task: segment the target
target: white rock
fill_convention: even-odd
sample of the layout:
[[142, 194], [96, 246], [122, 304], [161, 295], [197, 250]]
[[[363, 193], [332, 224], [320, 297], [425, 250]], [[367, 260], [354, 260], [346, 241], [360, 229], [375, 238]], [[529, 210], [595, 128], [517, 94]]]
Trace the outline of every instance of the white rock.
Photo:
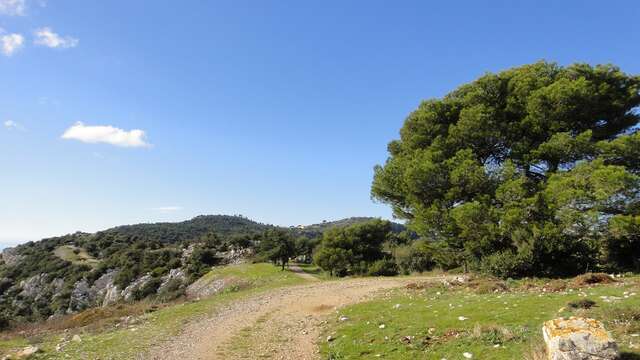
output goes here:
[[72, 341], [76, 342], [80, 342], [82, 341], [81, 337], [77, 334], [76, 334], [72, 337]]
[[458, 319], [458, 320], [463, 321], [468, 320], [468, 318], [463, 316], [459, 316]]
[[463, 356], [468, 359], [469, 359], [473, 358], [473, 354], [466, 352], [462, 354], [464, 355]]
[[568, 319], [560, 318], [545, 322], [543, 326], [543, 335], [547, 348], [548, 360], [602, 360], [617, 359], [619, 355], [617, 345], [610, 335], [605, 329], [602, 323], [596, 320], [592, 319], [576, 317], [572, 317]]
[[17, 359], [28, 358], [40, 351], [39, 347], [33, 346], [27, 346], [21, 350], [17, 353], [16, 354]]
[[379, 325], [380, 330], [381, 329], [384, 329], [386, 327], [385, 324], [383, 324]]

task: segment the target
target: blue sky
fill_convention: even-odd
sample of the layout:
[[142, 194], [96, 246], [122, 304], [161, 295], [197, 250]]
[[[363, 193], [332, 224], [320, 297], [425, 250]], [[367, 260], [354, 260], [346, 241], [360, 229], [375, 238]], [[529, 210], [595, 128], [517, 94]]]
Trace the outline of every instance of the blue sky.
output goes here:
[[0, 77], [4, 86], [0, 100], [0, 243], [6, 244], [76, 231], [94, 231], [119, 224], [183, 220], [199, 214], [242, 214], [259, 221], [289, 226], [351, 216], [392, 216], [387, 206], [371, 202], [369, 191], [373, 166], [386, 160], [386, 144], [396, 137], [405, 117], [423, 98], [438, 97], [488, 71], [496, 71], [542, 59], [567, 64], [574, 62], [615, 63], [628, 73], [639, 74], [638, 52], [640, 3], [633, 1], [436, 1], [130, 1], [0, 0]]

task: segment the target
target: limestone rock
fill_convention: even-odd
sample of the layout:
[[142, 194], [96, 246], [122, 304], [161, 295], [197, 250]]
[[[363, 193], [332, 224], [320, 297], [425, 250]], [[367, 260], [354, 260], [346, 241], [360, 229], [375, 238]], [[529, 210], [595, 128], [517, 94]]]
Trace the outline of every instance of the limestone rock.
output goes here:
[[569, 319], [559, 318], [545, 322], [543, 326], [543, 334], [547, 349], [548, 359], [553, 360], [600, 360], [617, 359], [619, 355], [617, 345], [610, 335], [605, 329], [602, 323], [594, 319], [575, 317], [570, 317]]
[[143, 288], [148, 282], [152, 280], [151, 274], [147, 274], [132, 282], [123, 290], [121, 294], [123, 299], [126, 301], [130, 301], [134, 300], [134, 293], [139, 289]]
[[67, 312], [70, 313], [88, 308], [93, 305], [93, 300], [91, 288], [90, 288], [86, 279], [83, 279], [77, 282], [76, 282], [70, 296], [69, 306]]
[[187, 287], [185, 291], [188, 299], [198, 298], [202, 298], [214, 295], [232, 287], [236, 287], [241, 288], [249, 285], [247, 281], [232, 276], [221, 278], [204, 276]]
[[157, 293], [160, 293], [177, 282], [180, 287], [184, 287], [185, 282], [186, 284], [187, 278], [185, 272], [179, 268], [171, 269], [168, 274], [164, 275], [161, 279], [161, 283], [157, 290]]
[[5, 248], [2, 252], [2, 259], [7, 266], [14, 266], [18, 264], [24, 257], [24, 256], [18, 254], [18, 250], [15, 248]]
[[21, 350], [17, 353], [16, 354], [16, 358], [21, 359], [26, 359], [39, 352], [39, 348], [34, 346], [27, 346]]
[[95, 297], [95, 301], [96, 305], [101, 306], [107, 306], [115, 303], [120, 300], [120, 292], [118, 288], [114, 283], [115, 279], [119, 272], [115, 270], [109, 270], [94, 282], [91, 288], [92, 297]]

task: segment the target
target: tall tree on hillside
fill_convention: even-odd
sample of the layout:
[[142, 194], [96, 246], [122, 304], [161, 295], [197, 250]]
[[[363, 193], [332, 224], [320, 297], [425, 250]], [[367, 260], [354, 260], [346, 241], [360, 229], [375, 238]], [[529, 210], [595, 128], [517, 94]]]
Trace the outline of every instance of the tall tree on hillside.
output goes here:
[[279, 229], [269, 229], [264, 234], [259, 247], [259, 252], [264, 256], [275, 264], [280, 263], [282, 267], [282, 270], [284, 270], [290, 259], [296, 255], [296, 247], [295, 240], [289, 232]]
[[[621, 244], [630, 249], [638, 249], [635, 235], [627, 235], [639, 213], [640, 133], [636, 132], [640, 117], [637, 108], [640, 104], [640, 77], [627, 75], [614, 66], [577, 64], [565, 67], [544, 61], [493, 74], [489, 73], [471, 83], [463, 85], [443, 98], [424, 101], [406, 120], [400, 132], [400, 139], [388, 144], [389, 157], [384, 166], [376, 166], [372, 189], [373, 198], [392, 205], [395, 216], [408, 220], [409, 226], [424, 237], [441, 242], [462, 262], [491, 269], [506, 276], [536, 273], [550, 275], [580, 272], [598, 266], [624, 266], [635, 262], [630, 259], [619, 259], [622, 253], [615, 248]], [[632, 253], [627, 256], [638, 258], [639, 254]], [[615, 256], [602, 258], [607, 253]]]

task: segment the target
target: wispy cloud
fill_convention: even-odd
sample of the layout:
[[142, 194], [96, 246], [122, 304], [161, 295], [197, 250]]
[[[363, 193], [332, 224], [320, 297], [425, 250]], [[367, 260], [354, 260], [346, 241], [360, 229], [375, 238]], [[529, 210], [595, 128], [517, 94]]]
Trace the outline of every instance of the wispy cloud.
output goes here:
[[[24, 46], [24, 38], [21, 34], [13, 33], [11, 34], [4, 34], [0, 35], [0, 41], [2, 53], [6, 56], [11, 56], [18, 51]], [[2, 31], [0, 28], [0, 34]]]
[[183, 209], [182, 207], [178, 206], [164, 206], [160, 207], [152, 208], [152, 210], [157, 211], [163, 213], [170, 213], [179, 211]]
[[122, 129], [111, 126], [94, 126], [86, 125], [81, 122], [77, 122], [63, 133], [62, 139], [73, 140], [77, 140], [86, 143], [104, 143], [122, 147], [148, 147], [151, 145], [146, 142], [146, 136], [144, 130], [135, 129], [127, 131]]
[[26, 0], [0, 0], [0, 14], [4, 15], [15, 16], [24, 16], [26, 13]]
[[12, 120], [7, 120], [3, 122], [4, 127], [9, 130], [14, 130], [23, 131], [27, 130], [22, 125]]
[[68, 36], [63, 37], [56, 33], [49, 27], [38, 28], [34, 33], [35, 37], [34, 43], [37, 45], [44, 46], [51, 48], [72, 48], [78, 46], [79, 40], [75, 38]]

